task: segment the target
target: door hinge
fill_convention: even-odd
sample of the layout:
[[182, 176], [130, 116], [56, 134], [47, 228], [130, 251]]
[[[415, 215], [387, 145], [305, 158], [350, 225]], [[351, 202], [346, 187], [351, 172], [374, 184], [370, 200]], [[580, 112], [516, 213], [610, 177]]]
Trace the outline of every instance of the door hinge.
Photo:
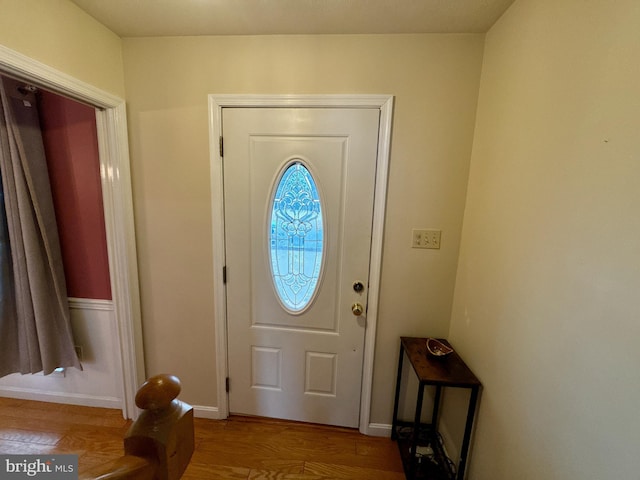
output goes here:
[[230, 389], [230, 381], [229, 377], [226, 377], [225, 382], [225, 387], [226, 393], [229, 393]]
[[223, 137], [221, 135], [219, 138], [219, 151], [220, 157], [224, 157], [224, 156]]
[[227, 268], [225, 265], [223, 268], [223, 284], [226, 284], [227, 282]]

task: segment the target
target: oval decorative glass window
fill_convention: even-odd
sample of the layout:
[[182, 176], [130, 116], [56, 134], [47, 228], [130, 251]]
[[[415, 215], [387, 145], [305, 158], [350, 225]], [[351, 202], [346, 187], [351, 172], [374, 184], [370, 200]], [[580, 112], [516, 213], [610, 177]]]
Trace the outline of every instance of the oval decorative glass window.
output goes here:
[[296, 162], [287, 166], [276, 186], [271, 207], [270, 226], [270, 248], [271, 270], [275, 289], [282, 304], [290, 313], [300, 313], [307, 307], [313, 298], [319, 282], [324, 249], [323, 218], [323, 210], [315, 181], [310, 172], [302, 163]]

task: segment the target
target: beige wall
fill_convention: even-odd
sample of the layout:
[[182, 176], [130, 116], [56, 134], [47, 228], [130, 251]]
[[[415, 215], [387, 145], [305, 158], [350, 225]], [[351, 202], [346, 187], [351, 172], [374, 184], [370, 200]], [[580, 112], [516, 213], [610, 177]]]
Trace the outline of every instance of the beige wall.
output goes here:
[[89, 16], [68, 0], [1, 0], [0, 5], [0, 44], [100, 89], [124, 98], [124, 89], [121, 41], [119, 37]]
[[518, 0], [487, 35], [450, 339], [484, 384], [469, 478], [493, 480], [637, 478], [639, 469], [640, 421], [637, 402], [640, 397], [640, 302], [640, 134], [640, 5], [636, 0], [598, 1], [566, 0]]
[[[371, 93], [394, 94], [396, 101], [393, 132], [375, 374], [372, 421], [389, 424], [399, 335], [447, 335], [449, 323], [483, 47], [483, 35], [400, 35], [396, 36], [299, 36], [154, 38], [124, 39], [125, 80], [128, 100], [134, 198], [140, 270], [145, 343], [148, 374], [166, 370], [178, 374], [184, 382], [184, 399], [198, 405], [216, 405], [212, 265], [211, 205], [207, 111], [208, 93], [271, 93], [294, 94], [325, 93]], [[441, 251], [411, 250], [411, 228], [430, 227], [443, 229]]]

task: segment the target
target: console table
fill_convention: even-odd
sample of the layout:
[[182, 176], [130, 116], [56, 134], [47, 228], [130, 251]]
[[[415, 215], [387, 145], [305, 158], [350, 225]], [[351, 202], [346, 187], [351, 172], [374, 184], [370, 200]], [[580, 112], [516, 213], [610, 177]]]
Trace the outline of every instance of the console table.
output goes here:
[[[478, 397], [481, 384], [455, 351], [443, 357], [435, 357], [427, 352], [426, 338], [401, 337], [394, 406], [391, 438], [398, 441], [407, 479], [463, 480]], [[471, 391], [464, 434], [460, 454], [460, 461], [456, 472], [446, 457], [437, 431], [440, 402], [443, 387], [469, 388]], [[404, 355], [408, 358], [419, 382], [414, 421], [410, 422], [398, 421], [399, 400], [401, 388]], [[430, 425], [421, 422], [425, 386], [435, 386], [434, 404]], [[443, 343], [450, 346], [445, 339], [437, 339]]]

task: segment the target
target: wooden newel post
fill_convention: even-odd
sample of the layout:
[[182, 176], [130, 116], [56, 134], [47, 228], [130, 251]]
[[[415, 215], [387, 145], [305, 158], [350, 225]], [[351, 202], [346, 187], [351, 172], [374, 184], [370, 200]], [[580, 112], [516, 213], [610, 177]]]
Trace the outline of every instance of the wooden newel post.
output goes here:
[[149, 378], [136, 393], [136, 405], [144, 411], [128, 430], [124, 440], [125, 455], [111, 462], [80, 472], [79, 480], [179, 480], [187, 467], [194, 449], [194, 428], [192, 407], [176, 398], [181, 389], [180, 381], [176, 376], [162, 374]]
[[127, 432], [124, 439], [125, 455], [141, 457], [156, 465], [154, 479], [163, 480], [175, 480], [180, 478], [186, 469], [194, 449], [194, 435], [193, 408], [176, 398], [182, 389], [178, 377], [166, 374], [161, 374], [148, 379], [137, 392], [135, 400], [138, 407], [143, 411]]

